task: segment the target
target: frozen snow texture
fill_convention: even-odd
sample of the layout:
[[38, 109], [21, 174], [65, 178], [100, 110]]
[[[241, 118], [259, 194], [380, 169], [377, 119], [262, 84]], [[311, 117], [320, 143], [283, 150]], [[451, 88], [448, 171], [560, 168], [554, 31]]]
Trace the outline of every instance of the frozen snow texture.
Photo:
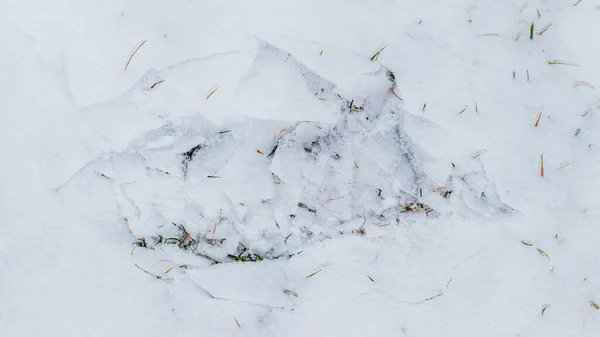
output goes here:
[[[595, 1], [569, 2], [386, 1], [370, 2], [275, 1], [247, 2], [80, 1], [42, 2], [25, 0], [0, 3], [0, 93], [0, 152], [3, 164], [0, 170], [0, 254], [0, 330], [4, 336], [151, 336], [204, 334], [218, 336], [569, 336], [595, 336], [600, 329], [600, 315], [592, 303], [600, 303], [598, 204], [598, 83], [598, 10]], [[141, 40], [148, 40], [123, 71], [132, 47]], [[369, 59], [385, 46], [376, 61]]]

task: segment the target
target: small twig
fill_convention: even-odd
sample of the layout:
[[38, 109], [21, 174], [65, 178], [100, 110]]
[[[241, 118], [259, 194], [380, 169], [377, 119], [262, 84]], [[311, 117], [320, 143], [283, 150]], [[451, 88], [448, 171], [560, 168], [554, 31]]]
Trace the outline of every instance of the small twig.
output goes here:
[[134, 56], [137, 52], [147, 41], [148, 40], [142, 40], [142, 41], [138, 43], [137, 47], [135, 48], [133, 52], [130, 56], [125, 66], [124, 70], [127, 70], [129, 65], [131, 62]]

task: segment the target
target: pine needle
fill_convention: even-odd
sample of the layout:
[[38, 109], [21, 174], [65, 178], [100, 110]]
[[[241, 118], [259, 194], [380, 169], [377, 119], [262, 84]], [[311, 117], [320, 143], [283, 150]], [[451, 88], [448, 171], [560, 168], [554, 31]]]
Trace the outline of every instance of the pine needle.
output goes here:
[[477, 114], [478, 112], [478, 105], [475, 101], [475, 110]]
[[319, 55], [323, 55], [323, 50], [321, 50], [319, 54]]
[[164, 274], [168, 274], [174, 267], [172, 267], [168, 269], [164, 272]]
[[256, 152], [259, 154], [263, 155], [265, 154], [261, 151], [257, 149]]
[[235, 322], [239, 329], [240, 327], [241, 329], [241, 326], [237, 319], [235, 318], [234, 317]]
[[127, 70], [134, 56], [137, 52], [147, 41], [148, 40], [143, 40], [139, 42], [137, 46], [132, 53], [129, 58], [125, 66], [124, 70]]
[[465, 108], [458, 112], [458, 114], [461, 114], [469, 108], [467, 107], [465, 107]]
[[521, 243], [527, 246], [532, 246], [534, 245], [530, 242], [526, 241], [521, 241]]
[[209, 175], [208, 174], [207, 178], [218, 179], [218, 178], [222, 178], [221, 176]]
[[599, 310], [600, 310], [600, 306], [596, 303], [594, 301], [590, 301], [590, 304], [594, 309]]
[[586, 109], [582, 115], [582, 116], [586, 117], [585, 116], [589, 114], [592, 110], [593, 109], [589, 108], [587, 109]]
[[376, 226], [381, 227], [385, 227], [390, 225], [390, 223], [381, 223], [383, 224], [379, 224]]
[[577, 0], [573, 5], [573, 6], [577, 6], [582, 0]]
[[314, 272], [307, 276], [305, 277], [308, 278], [312, 277], [322, 271], [322, 269], [318, 269], [318, 270]]
[[543, 177], [544, 177], [544, 158], [543, 153], [540, 158], [540, 176]]

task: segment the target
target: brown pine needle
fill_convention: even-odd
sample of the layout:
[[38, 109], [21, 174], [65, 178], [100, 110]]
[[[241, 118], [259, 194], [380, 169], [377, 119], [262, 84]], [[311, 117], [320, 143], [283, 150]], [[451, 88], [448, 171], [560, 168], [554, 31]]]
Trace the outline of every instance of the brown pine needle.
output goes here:
[[543, 177], [544, 177], [544, 158], [543, 153], [540, 158], [540, 176]]
[[478, 112], [478, 105], [479, 104], [475, 103], [475, 110], [477, 114]]
[[573, 4], [573, 6], [577, 6], [582, 0], [579, 0], [577, 1]]
[[237, 319], [235, 318], [234, 319], [236, 324], [240, 329], [241, 327], [241, 326]]
[[392, 94], [396, 97], [401, 101], [403, 101], [403, 99], [396, 94], [393, 88], [391, 90]]
[[592, 89], [594, 89], [594, 86], [587, 82], [581, 81], [577, 81], [574, 85], [575, 87], [584, 86], [588, 87]]
[[458, 112], [458, 114], [461, 114], [469, 108], [467, 107], [465, 107], [465, 108]]
[[263, 155], [264, 153], [261, 151], [257, 149], [256, 152], [259, 154]]
[[346, 196], [343, 196], [335, 198], [328, 197], [328, 198], [324, 203], [325, 206], [328, 202], [332, 201], [339, 200], [345, 197]]
[[539, 34], [540, 36], [546, 32], [553, 24], [554, 23], [550, 23], [546, 25], [538, 32], [538, 36]]
[[206, 97], [205, 100], [208, 100], [220, 87], [218, 86], [210, 92]]
[[554, 61], [549, 61], [548, 64], [553, 65], [565, 65], [579, 67], [579, 65], [571, 62], [560, 60], [552, 60]]
[[328, 100], [325, 98], [318, 98], [318, 100], [323, 101]]
[[538, 115], [534, 126], [537, 127], [538, 127], [543, 111], [543, 109], [540, 109], [540, 111]]
[[482, 155], [488, 152], [488, 150], [487, 149], [484, 149], [480, 150], [476, 152], [472, 155], [472, 158], [477, 158]]
[[219, 178], [223, 178], [221, 176], [209, 175], [208, 174], [207, 178], [213, 178], [214, 179]]
[[125, 66], [124, 70], [127, 70], [134, 56], [137, 52], [147, 41], [148, 40], [142, 40], [142, 41], [138, 43], [137, 47], [135, 48], [133, 52], [130, 56]]
[[318, 269], [318, 270], [314, 272], [307, 276], [305, 277], [308, 278], [312, 277], [322, 271], [322, 269]]
[[376, 226], [381, 227], [385, 227], [390, 225], [390, 223], [381, 223], [383, 224], [379, 224]]
[[523, 244], [527, 246], [532, 246], [534, 245], [530, 242], [526, 241], [521, 241], [522, 243]]
[[174, 267], [172, 267], [168, 269], [164, 272], [164, 274], [168, 274]]

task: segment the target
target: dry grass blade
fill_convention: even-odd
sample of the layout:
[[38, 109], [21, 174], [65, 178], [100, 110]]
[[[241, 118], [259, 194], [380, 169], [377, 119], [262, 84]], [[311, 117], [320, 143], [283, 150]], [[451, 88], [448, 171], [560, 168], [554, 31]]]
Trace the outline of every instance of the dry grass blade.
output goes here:
[[548, 64], [553, 65], [565, 65], [579, 67], [579, 65], [571, 62], [560, 60], [552, 60], [554, 61], [549, 61]]
[[542, 250], [538, 248], [537, 249], [540, 254], [541, 255], [548, 259], [549, 261], [550, 259], [550, 258], [549, 254], [548, 254]]
[[540, 176], [543, 177], [544, 177], [544, 158], [543, 153], [540, 158]]
[[205, 100], [207, 100], [221, 87], [217, 86], [206, 96]]
[[391, 90], [392, 94], [396, 97], [401, 101], [403, 101], [403, 99], [396, 94], [393, 88]]
[[546, 25], [538, 32], [538, 36], [539, 34], [540, 36], [546, 32], [553, 24], [554, 23], [550, 23]]
[[133, 58], [138, 51], [147, 41], [148, 40], [143, 40], [141, 41], [140, 41], [134, 50], [131, 54], [125, 66], [124, 70], [127, 70]]
[[587, 82], [583, 81], [578, 81], [573, 85], [576, 87], [582, 86], [589, 87], [589, 88], [594, 89], [594, 86]]
[[482, 155], [488, 152], [488, 150], [487, 149], [484, 149], [480, 150], [476, 152], [472, 155], [472, 158], [477, 158]]
[[314, 272], [307, 276], [305, 277], [308, 278], [312, 277], [322, 271], [322, 269], [318, 269], [318, 270]]
[[159, 80], [161, 81], [158, 81], [152, 84], [149, 88], [150, 90], [157, 86], [159, 84], [164, 82], [164, 80]]
[[376, 52], [373, 55], [370, 59], [371, 61], [375, 61], [378, 60], [379, 57], [381, 53], [387, 46], [387, 44], [382, 47]]
[[332, 201], [339, 200], [345, 197], [346, 196], [340, 196], [342, 197], [333, 198], [329, 197], [324, 203], [325, 206], [328, 202]]
[[543, 106], [540, 110], [540, 111], [537, 117], [536, 121], [534, 125], [536, 127], [538, 127], [543, 111]]

